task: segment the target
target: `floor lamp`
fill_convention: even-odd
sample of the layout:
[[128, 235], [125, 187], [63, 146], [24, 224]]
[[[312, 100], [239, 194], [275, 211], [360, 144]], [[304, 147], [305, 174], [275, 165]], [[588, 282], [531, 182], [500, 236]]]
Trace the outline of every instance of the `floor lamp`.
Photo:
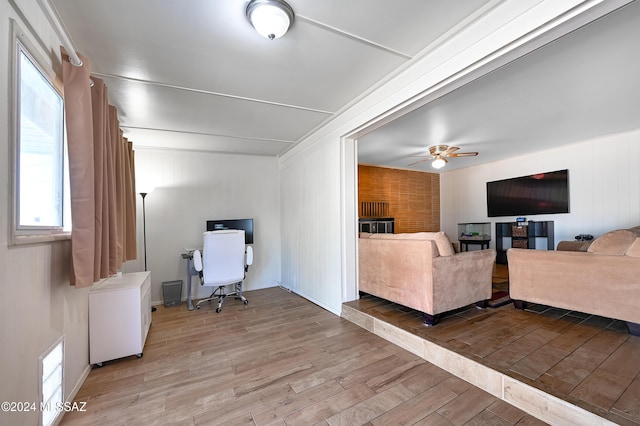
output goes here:
[[[147, 271], [147, 260], [146, 237], [146, 212], [145, 199], [148, 194], [153, 191], [153, 187], [143, 190], [147, 192], [139, 192], [142, 198], [143, 216], [143, 234], [144, 256], [144, 270]], [[152, 307], [151, 309], [152, 313], [156, 311], [156, 307]]]
[[146, 212], [145, 199], [147, 195], [153, 191], [153, 186], [148, 188], [141, 189], [140, 194], [142, 198], [143, 218], [143, 234], [144, 256], [144, 271], [147, 271], [147, 258], [146, 235]]
[[145, 202], [145, 198], [148, 193], [149, 192], [141, 192], [140, 194], [142, 198], [143, 216], [143, 234], [144, 256], [144, 271], [147, 271], [147, 259], [146, 238], [146, 215]]

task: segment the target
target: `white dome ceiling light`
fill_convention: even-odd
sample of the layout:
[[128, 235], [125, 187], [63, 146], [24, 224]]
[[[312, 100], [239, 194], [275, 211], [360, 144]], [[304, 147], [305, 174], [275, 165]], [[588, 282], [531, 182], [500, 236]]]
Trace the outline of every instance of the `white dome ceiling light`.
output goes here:
[[258, 33], [262, 36], [271, 40], [281, 37], [287, 32], [294, 20], [294, 11], [284, 0], [252, 0], [247, 4], [246, 11], [246, 15], [249, 21]]

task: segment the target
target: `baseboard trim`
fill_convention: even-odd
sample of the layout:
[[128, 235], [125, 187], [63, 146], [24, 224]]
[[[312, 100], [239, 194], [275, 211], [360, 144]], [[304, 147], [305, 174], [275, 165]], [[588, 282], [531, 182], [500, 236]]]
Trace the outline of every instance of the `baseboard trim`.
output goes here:
[[[80, 377], [69, 394], [65, 399], [65, 403], [72, 403], [82, 386], [85, 382], [92, 369], [92, 365], [87, 365], [84, 370]], [[58, 416], [54, 424], [56, 426], [61, 422], [64, 416], [64, 411], [61, 411], [63, 415]]]

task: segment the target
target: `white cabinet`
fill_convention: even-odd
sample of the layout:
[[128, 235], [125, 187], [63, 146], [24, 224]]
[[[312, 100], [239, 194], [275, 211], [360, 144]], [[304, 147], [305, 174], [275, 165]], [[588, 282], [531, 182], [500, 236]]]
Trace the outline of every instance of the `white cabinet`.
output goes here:
[[89, 328], [90, 364], [101, 365], [102, 362], [132, 355], [142, 356], [144, 345], [151, 322], [151, 312], [150, 289], [151, 285], [150, 272], [127, 273], [117, 277], [111, 277], [100, 283], [93, 286], [89, 293]]

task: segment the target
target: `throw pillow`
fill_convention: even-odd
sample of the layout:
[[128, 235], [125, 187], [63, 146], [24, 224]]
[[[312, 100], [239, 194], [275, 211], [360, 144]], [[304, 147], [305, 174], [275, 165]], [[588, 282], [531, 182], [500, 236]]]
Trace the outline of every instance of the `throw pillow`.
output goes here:
[[455, 254], [455, 251], [451, 242], [449, 238], [445, 232], [441, 231], [436, 234], [434, 239], [440, 255], [441, 256], [451, 256]]

